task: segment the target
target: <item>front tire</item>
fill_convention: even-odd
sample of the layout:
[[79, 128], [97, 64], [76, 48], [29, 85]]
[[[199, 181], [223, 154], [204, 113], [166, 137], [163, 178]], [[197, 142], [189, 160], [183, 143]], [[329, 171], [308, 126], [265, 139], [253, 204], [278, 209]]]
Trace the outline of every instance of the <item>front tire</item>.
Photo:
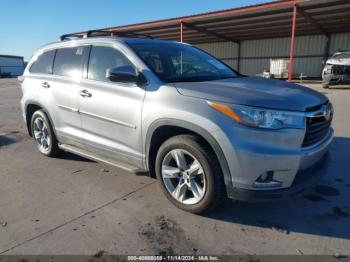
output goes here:
[[199, 137], [191, 135], [179, 135], [166, 140], [161, 146], [158, 151], [155, 165], [157, 178], [162, 190], [166, 196], [175, 206], [186, 211], [197, 214], [209, 211], [213, 209], [223, 200], [224, 192], [224, 184], [221, 170], [215, 156], [212, 151]]
[[31, 128], [32, 134], [37, 146], [38, 150], [44, 155], [49, 157], [53, 157], [57, 156], [60, 152], [58, 145], [58, 143], [51, 124], [48, 118], [43, 110], [38, 110], [32, 115], [31, 122]]
[[329, 85], [324, 83], [322, 83], [322, 87], [325, 89], [329, 89]]

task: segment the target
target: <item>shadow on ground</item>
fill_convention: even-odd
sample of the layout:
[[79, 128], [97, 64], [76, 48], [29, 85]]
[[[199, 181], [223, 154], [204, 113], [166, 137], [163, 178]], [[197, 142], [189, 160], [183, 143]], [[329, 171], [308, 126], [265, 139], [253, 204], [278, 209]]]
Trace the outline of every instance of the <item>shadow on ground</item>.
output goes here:
[[6, 147], [18, 142], [22, 141], [24, 138], [25, 136], [26, 135], [18, 131], [13, 131], [9, 132], [0, 134], [0, 148]]
[[57, 158], [65, 160], [75, 161], [88, 162], [95, 162], [95, 161], [82, 157], [78, 155], [73, 154], [68, 152], [62, 152]]
[[0, 148], [13, 144], [17, 142], [14, 138], [2, 135], [0, 135]]
[[350, 139], [343, 137], [335, 137], [334, 141], [331, 147], [332, 158], [329, 169], [328, 174], [321, 179], [318, 185], [308, 189], [300, 195], [287, 201], [264, 203], [251, 203], [228, 201], [207, 217], [228, 222], [242, 224], [242, 231], [245, 225], [267, 228], [286, 234], [293, 232], [332, 237], [350, 239], [350, 157], [349, 153], [350, 143]]

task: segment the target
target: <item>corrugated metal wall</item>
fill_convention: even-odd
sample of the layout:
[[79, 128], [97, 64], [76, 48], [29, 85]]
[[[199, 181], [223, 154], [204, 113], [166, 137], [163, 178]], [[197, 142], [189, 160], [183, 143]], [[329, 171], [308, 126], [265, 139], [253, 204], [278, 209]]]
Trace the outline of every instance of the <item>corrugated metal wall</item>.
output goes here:
[[[267, 39], [243, 41], [241, 43], [240, 72], [247, 75], [255, 75], [261, 73], [266, 69], [269, 70], [271, 58], [289, 58], [290, 38], [276, 38], [274, 39]], [[295, 57], [293, 70], [293, 74], [301, 75], [301, 73], [309, 77], [320, 77], [323, 65], [322, 63], [326, 46], [326, 37], [322, 35], [314, 35], [310, 36], [304, 36], [296, 37], [295, 48]], [[199, 44], [198, 46], [222, 60], [237, 70], [238, 45], [230, 42], [219, 42], [217, 43]], [[331, 36], [330, 43], [330, 55], [340, 49], [345, 49], [350, 50], [350, 33], [345, 33], [343, 34], [335, 34]]]
[[333, 53], [337, 51], [339, 51], [339, 49], [344, 50], [350, 50], [350, 33], [346, 33], [342, 34], [336, 34], [332, 36], [330, 44], [330, 52]]
[[235, 69], [237, 69], [238, 46], [236, 43], [230, 42], [220, 42], [216, 43], [208, 43], [196, 45], [200, 48], [204, 50], [218, 58], [219, 58], [227, 64], [234, 68]]

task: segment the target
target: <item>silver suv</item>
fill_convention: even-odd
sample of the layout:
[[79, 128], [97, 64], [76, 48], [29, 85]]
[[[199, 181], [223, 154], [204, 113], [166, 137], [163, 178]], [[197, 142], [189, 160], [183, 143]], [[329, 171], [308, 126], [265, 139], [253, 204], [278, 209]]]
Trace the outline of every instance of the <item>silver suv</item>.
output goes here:
[[282, 81], [243, 76], [212, 56], [189, 44], [141, 38], [88, 36], [77, 39], [65, 35], [59, 42], [47, 45], [39, 49], [29, 63], [21, 79], [23, 95], [21, 102], [23, 117], [27, 124], [29, 134], [33, 136], [41, 153], [51, 157], [56, 156], [61, 151], [68, 151], [91, 159], [108, 163], [132, 171], [145, 170], [158, 179], [160, 186], [169, 200], [178, 207], [190, 212], [199, 213], [212, 209], [226, 197], [238, 200], [259, 201], [284, 198], [296, 194], [319, 180], [326, 171], [329, 162], [328, 149], [333, 137], [331, 125], [333, 112], [332, 105], [324, 95], [302, 86]]

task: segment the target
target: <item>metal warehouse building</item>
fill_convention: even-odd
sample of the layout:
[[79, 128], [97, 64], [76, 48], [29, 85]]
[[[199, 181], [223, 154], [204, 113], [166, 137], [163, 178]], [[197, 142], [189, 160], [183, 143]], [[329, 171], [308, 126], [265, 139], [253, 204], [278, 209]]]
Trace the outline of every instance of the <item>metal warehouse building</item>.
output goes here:
[[23, 57], [19, 56], [5, 55], [1, 55], [0, 53], [0, 77], [10, 77], [22, 75], [24, 70], [24, 62]]
[[335, 52], [341, 50], [350, 50], [350, 0], [282, 0], [257, 5], [187, 16], [122, 26], [99, 29], [122, 35], [141, 36], [147, 35], [155, 38], [181, 41], [196, 45], [222, 60], [243, 74], [252, 75], [262, 73], [264, 69], [269, 69], [271, 59], [287, 59], [289, 66], [288, 75], [289, 79], [294, 78], [301, 74], [311, 77], [320, 78], [324, 60]]

